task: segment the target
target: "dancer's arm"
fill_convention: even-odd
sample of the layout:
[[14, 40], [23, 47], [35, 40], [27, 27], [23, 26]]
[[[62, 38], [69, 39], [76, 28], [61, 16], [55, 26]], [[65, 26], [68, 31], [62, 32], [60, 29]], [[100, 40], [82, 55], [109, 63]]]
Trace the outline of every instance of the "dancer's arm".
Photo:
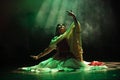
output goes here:
[[79, 34], [80, 30], [80, 24], [75, 15], [72, 11], [67, 11], [67, 12], [70, 17], [71, 15], [74, 21], [75, 26], [76, 30], [75, 28], [76, 32], [78, 32]]
[[37, 60], [42, 57], [43, 57], [48, 54], [56, 48], [50, 46], [47, 48], [42, 52], [35, 56], [29, 56], [35, 59], [36, 60]]

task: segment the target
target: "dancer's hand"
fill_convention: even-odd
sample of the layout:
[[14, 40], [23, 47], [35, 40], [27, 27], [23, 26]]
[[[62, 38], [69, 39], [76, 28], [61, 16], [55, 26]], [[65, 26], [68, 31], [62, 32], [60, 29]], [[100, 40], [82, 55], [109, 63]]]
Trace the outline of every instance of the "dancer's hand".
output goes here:
[[73, 10], [69, 11], [66, 11], [69, 16], [75, 17], [75, 14], [71, 11]]
[[39, 56], [34, 56], [32, 55], [29, 57], [31, 57], [36, 60], [40, 59], [37, 57]]

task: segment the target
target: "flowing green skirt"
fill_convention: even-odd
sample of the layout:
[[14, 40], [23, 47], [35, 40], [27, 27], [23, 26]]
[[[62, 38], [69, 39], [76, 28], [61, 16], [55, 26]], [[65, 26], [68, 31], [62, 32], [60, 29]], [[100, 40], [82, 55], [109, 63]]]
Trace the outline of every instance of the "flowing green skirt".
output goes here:
[[41, 62], [37, 65], [28, 67], [22, 67], [21, 69], [26, 71], [37, 72], [52, 72], [67, 71], [79, 71], [94, 70], [102, 70], [107, 68], [107, 66], [106, 65], [98, 66], [93, 66], [87, 65], [90, 63], [85, 61], [81, 62], [75, 59], [71, 58], [64, 61], [56, 60], [52, 58], [50, 58], [46, 60]]

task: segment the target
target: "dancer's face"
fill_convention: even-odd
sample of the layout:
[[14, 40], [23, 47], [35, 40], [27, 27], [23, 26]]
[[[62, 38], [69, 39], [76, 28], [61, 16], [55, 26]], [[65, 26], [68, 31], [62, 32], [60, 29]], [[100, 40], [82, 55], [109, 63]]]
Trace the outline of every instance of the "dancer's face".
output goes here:
[[59, 34], [63, 34], [66, 30], [66, 27], [64, 25], [60, 25], [58, 30]]

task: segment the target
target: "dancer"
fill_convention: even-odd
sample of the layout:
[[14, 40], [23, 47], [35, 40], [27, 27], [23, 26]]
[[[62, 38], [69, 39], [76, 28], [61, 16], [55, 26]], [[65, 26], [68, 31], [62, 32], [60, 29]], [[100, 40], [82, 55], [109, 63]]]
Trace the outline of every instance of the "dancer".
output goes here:
[[73, 12], [69, 11], [67, 11], [68, 15], [72, 17], [74, 21], [74, 23], [72, 23], [72, 24], [67, 31], [65, 25], [61, 24], [58, 24], [56, 28], [56, 34], [55, 34], [56, 36], [52, 39], [48, 48], [47, 48], [42, 52], [36, 56], [30, 56], [37, 60], [38, 59], [46, 55], [55, 49], [57, 50], [57, 52], [53, 58], [55, 59], [62, 60], [67, 60], [69, 58], [73, 58], [79, 61], [83, 61], [83, 58], [82, 53], [83, 53], [81, 40], [80, 37], [80, 33], [81, 27], [80, 29], [80, 24], [77, 20], [76, 17]]
[[83, 53], [81, 37], [80, 34], [81, 36], [81, 28], [80, 24], [75, 15], [72, 11], [67, 11], [67, 13], [69, 16], [73, 18], [73, 22], [67, 30], [65, 26], [66, 25], [60, 24], [58, 24], [56, 28], [56, 34], [55, 36], [51, 41], [48, 47], [42, 52], [35, 56], [30, 56], [33, 58], [37, 60], [42, 57], [43, 57], [51, 52], [51, 51], [55, 50], [57, 51], [54, 56], [46, 60], [41, 62], [37, 65], [28, 67], [24, 67], [22, 68], [23, 70], [38, 71], [50, 71], [54, 70], [59, 71], [69, 71], [81, 69], [88, 69], [90, 68], [88, 64], [88, 63], [83, 60]]

